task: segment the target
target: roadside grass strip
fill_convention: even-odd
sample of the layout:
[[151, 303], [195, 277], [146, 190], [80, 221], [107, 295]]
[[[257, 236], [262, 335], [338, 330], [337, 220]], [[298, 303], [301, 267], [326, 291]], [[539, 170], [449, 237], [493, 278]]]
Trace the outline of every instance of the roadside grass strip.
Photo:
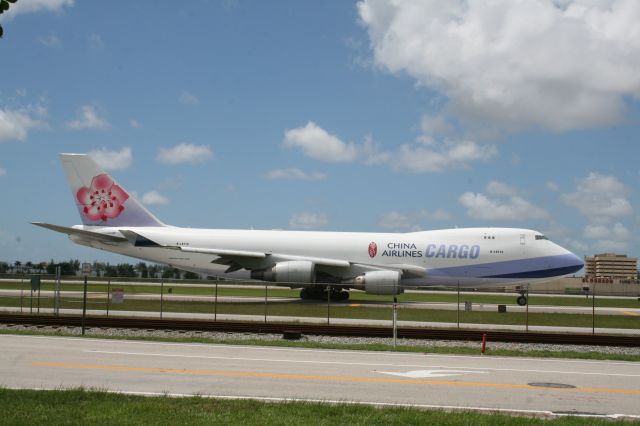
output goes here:
[[113, 393], [102, 390], [73, 389], [67, 390], [16, 390], [0, 388], [0, 425], [66, 424], [71, 425], [103, 424], [116, 425], [178, 424], [183, 425], [208, 425], [212, 424], [231, 425], [307, 425], [311, 424], [332, 425], [420, 425], [424, 424], [493, 426], [498, 425], [604, 425], [612, 423], [605, 419], [564, 416], [551, 419], [533, 418], [531, 413], [522, 412], [520, 416], [500, 414], [486, 414], [476, 412], [404, 407], [381, 407], [359, 404], [290, 401], [272, 402], [249, 399], [229, 399], [194, 396], [172, 397], [168, 395], [147, 396]]

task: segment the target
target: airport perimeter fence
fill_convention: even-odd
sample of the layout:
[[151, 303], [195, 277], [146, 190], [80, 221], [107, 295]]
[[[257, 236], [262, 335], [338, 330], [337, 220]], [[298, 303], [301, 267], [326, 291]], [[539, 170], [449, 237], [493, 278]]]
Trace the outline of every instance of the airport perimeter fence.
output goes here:
[[640, 284], [635, 295], [626, 297], [601, 295], [595, 282], [583, 295], [525, 293], [528, 298], [528, 305], [520, 306], [516, 303], [517, 293], [497, 293], [471, 292], [456, 288], [439, 291], [410, 291], [397, 295], [374, 295], [351, 290], [349, 300], [339, 300], [338, 292], [325, 292], [336, 284], [318, 284], [317, 288], [324, 290], [317, 299], [301, 300], [300, 289], [275, 286], [271, 283], [224, 280], [185, 280], [100, 278], [88, 277], [86, 287], [81, 277], [63, 277], [59, 280], [49, 275], [24, 275], [0, 278], [0, 311], [35, 315], [79, 315], [84, 311], [87, 316], [118, 316], [172, 319], [183, 318], [215, 321], [306, 322], [333, 324], [351, 324], [392, 325], [395, 319], [404, 326], [464, 328], [478, 328], [486, 324], [505, 329], [531, 331], [547, 327], [573, 327], [588, 329], [593, 333], [602, 333], [609, 329], [619, 329], [640, 333]]

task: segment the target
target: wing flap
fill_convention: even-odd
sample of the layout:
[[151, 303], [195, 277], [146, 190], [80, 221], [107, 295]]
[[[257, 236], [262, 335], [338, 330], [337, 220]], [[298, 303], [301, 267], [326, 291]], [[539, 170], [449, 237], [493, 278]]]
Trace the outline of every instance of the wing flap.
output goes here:
[[240, 250], [218, 249], [201, 248], [189, 247], [178, 247], [181, 251], [193, 253], [209, 254], [221, 257], [241, 257], [260, 258], [264, 258], [268, 255], [263, 252], [246, 251]]
[[425, 268], [419, 266], [407, 264], [388, 264], [387, 267], [392, 268], [397, 270], [401, 270], [404, 278], [420, 278], [425, 276], [426, 270]]

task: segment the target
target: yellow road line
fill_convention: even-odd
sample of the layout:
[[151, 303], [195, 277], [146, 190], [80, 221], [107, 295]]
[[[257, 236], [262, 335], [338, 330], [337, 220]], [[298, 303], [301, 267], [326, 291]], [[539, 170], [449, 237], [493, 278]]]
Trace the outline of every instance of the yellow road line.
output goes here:
[[636, 313], [637, 312], [628, 311], [624, 311], [622, 312], [626, 315], [636, 316], [640, 316], [640, 314]]
[[66, 368], [73, 369], [101, 370], [127, 372], [164, 373], [194, 375], [207, 375], [237, 377], [269, 378], [280, 379], [350, 382], [416, 384], [423, 385], [439, 385], [474, 388], [494, 388], [539, 390], [544, 389], [551, 390], [590, 393], [610, 393], [640, 395], [640, 389], [577, 388], [558, 388], [531, 386], [524, 384], [506, 384], [498, 383], [466, 382], [443, 380], [428, 380], [360, 377], [338, 376], [323, 376], [315, 375], [270, 373], [223, 371], [198, 370], [144, 367], [137, 367], [117, 365], [80, 364], [55, 362], [32, 362], [33, 366]]

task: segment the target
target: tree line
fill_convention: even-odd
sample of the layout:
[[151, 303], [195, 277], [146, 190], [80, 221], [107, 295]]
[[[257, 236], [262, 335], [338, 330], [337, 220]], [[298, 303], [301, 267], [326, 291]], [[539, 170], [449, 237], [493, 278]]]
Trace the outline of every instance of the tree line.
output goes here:
[[[200, 279], [200, 275], [188, 271], [184, 271], [164, 265], [152, 264], [148, 264], [144, 262], [139, 262], [135, 264], [123, 263], [113, 264], [95, 261], [92, 264], [92, 276], [105, 277], [158, 278], [177, 279]], [[61, 275], [66, 276], [80, 275], [82, 263], [77, 259], [71, 259], [67, 261], [57, 262], [53, 260], [46, 262], [35, 263], [30, 261], [23, 262], [17, 260], [13, 262], [0, 261], [0, 274], [56, 274], [56, 267], [60, 267]]]

